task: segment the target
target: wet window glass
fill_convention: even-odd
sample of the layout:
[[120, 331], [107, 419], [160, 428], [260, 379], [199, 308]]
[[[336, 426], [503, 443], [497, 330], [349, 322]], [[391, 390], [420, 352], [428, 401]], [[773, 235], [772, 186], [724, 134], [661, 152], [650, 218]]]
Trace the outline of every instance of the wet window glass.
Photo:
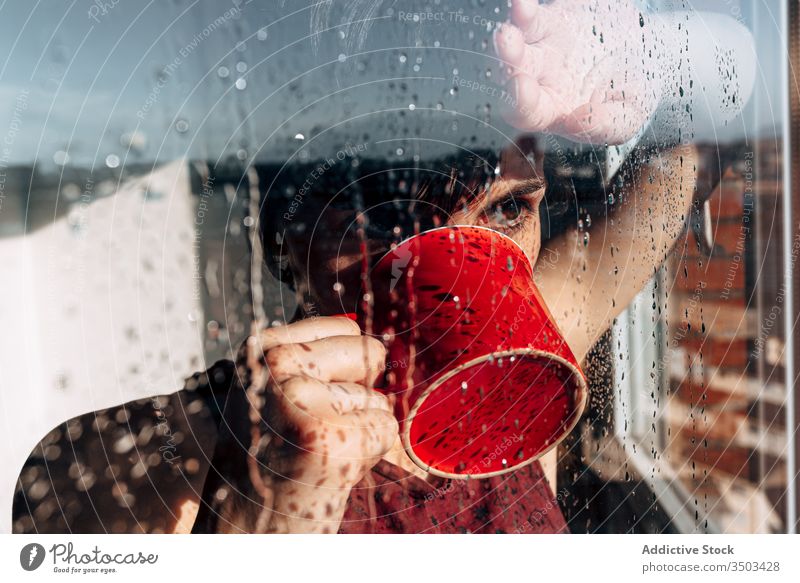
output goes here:
[[800, 245], [788, 189], [790, 110], [786, 44], [791, 14], [772, 2], [431, 1], [343, 0], [298, 3], [251, 0], [144, 3], [82, 0], [58, 7], [17, 3], [0, 8], [0, 87], [5, 98], [0, 125], [0, 248], [6, 275], [0, 291], [2, 393], [7, 456], [1, 529], [17, 532], [732, 532], [790, 532], [797, 519], [794, 381], [795, 257]]

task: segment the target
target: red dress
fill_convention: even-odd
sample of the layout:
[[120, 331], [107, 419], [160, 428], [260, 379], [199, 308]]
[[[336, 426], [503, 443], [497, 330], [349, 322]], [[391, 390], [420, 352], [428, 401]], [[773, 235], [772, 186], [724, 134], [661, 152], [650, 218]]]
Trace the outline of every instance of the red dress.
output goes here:
[[353, 489], [340, 528], [341, 533], [568, 533], [564, 518], [537, 462], [505, 475], [481, 480], [451, 480], [442, 478], [430, 483], [391, 463], [382, 460], [362, 482]]

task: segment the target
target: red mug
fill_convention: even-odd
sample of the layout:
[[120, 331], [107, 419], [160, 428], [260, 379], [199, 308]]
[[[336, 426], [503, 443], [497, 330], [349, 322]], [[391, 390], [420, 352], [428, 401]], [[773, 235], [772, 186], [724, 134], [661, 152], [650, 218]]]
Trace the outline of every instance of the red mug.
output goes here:
[[427, 231], [403, 241], [380, 259], [368, 278], [370, 286], [358, 318], [363, 330], [381, 339], [387, 347], [387, 385], [379, 390], [396, 395], [396, 415], [404, 448], [416, 464], [434, 475], [451, 478], [481, 478], [502, 474], [533, 462], [555, 446], [574, 428], [586, 403], [588, 391], [585, 377], [534, 284], [532, 264], [522, 249], [510, 238], [486, 227], [450, 226]]

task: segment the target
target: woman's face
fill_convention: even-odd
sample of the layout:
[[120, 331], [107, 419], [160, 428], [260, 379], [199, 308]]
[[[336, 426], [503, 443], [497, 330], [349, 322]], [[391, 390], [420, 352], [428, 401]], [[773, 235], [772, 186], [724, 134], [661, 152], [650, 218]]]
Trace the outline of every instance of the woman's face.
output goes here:
[[433, 200], [396, 201], [378, 202], [355, 211], [351, 206], [334, 200], [324, 204], [305, 203], [302, 215], [295, 220], [302, 221], [302, 228], [287, 231], [289, 258], [296, 286], [305, 315], [331, 315], [356, 311], [361, 296], [363, 275], [390, 247], [417, 232], [439, 225], [477, 225], [494, 229], [514, 239], [525, 251], [534, 265], [538, 257], [541, 241], [541, 228], [539, 208], [545, 192], [544, 183], [530, 168], [530, 163], [514, 165], [514, 159], [505, 156], [505, 169], [501, 157], [501, 175], [469, 201], [456, 205], [456, 209], [444, 216]]

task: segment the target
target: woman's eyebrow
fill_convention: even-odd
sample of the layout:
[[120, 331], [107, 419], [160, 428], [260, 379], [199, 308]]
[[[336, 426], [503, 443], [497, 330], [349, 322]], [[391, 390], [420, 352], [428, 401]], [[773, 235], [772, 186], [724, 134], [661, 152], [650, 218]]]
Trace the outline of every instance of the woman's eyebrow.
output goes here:
[[[496, 199], [501, 197], [506, 198], [524, 197], [545, 187], [545, 182], [543, 178], [537, 177], [522, 180], [507, 188], [503, 188], [497, 189], [497, 193], [493, 192], [494, 188], [490, 188], [488, 195], [488, 200]], [[497, 182], [494, 186], [498, 186]]]

